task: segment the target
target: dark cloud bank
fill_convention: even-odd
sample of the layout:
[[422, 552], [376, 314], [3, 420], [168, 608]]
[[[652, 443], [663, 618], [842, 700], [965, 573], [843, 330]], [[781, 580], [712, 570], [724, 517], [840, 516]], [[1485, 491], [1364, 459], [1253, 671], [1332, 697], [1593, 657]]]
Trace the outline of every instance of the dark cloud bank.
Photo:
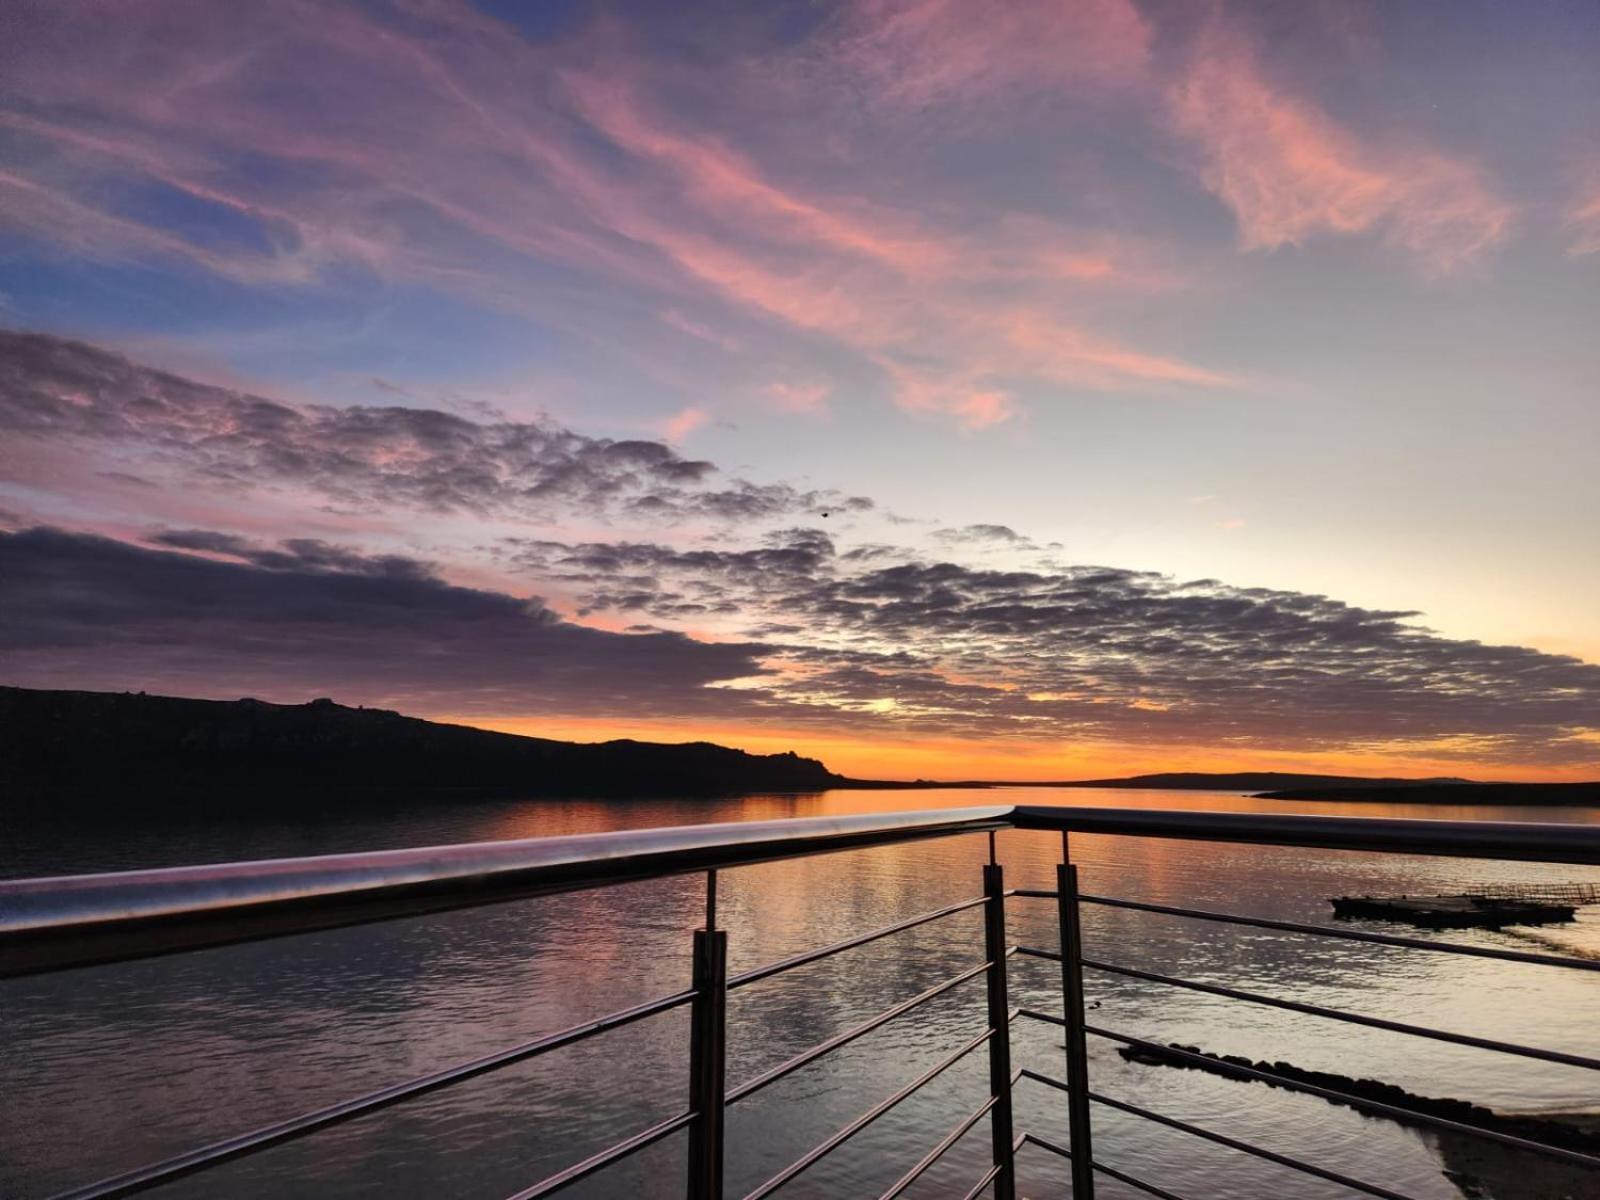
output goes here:
[[1415, 613], [1366, 610], [1318, 596], [1093, 566], [1005, 572], [886, 554], [882, 546], [840, 553], [822, 531], [801, 529], [769, 535], [767, 545], [755, 550], [681, 552], [661, 545], [513, 543], [509, 553], [536, 575], [577, 587], [591, 610], [618, 610], [666, 620], [706, 613], [745, 613], [753, 636], [806, 642], [787, 651], [806, 670], [789, 690], [872, 712], [894, 705], [882, 718], [938, 732], [1200, 741], [1217, 746], [1332, 748], [1445, 738], [1469, 738], [1476, 756], [1580, 761], [1597, 757], [1597, 745], [1576, 735], [1600, 728], [1600, 666], [1532, 650], [1444, 638], [1409, 623]]
[[[686, 548], [651, 540], [570, 542], [540, 538], [505, 539], [492, 548], [502, 567], [527, 577], [530, 591], [574, 595], [584, 612], [619, 616], [633, 631], [613, 634], [560, 619], [536, 599], [450, 585], [429, 563], [301, 538], [270, 545], [213, 530], [160, 530], [142, 545], [50, 528], [0, 534], [0, 679], [25, 685], [155, 690], [292, 699], [318, 694], [427, 712], [749, 719], [956, 736], [1084, 739], [1286, 750], [1426, 749], [1435, 754], [1549, 764], [1600, 760], [1600, 666], [1532, 650], [1444, 638], [1413, 625], [1414, 613], [1363, 610], [1323, 597], [1087, 565], [998, 570], [938, 560], [945, 552], [1006, 550], [1022, 561], [1040, 549], [1008, 527], [986, 524], [933, 533], [934, 555], [892, 545], [840, 543], [836, 528], [765, 528], [819, 509], [871, 504], [779, 485], [715, 484], [712, 464], [684, 459], [661, 443], [594, 440], [547, 424], [475, 421], [424, 409], [292, 406], [159, 373], [79, 342], [0, 333], [0, 432], [15, 439], [135, 449], [200, 482], [231, 489], [296, 483], [343, 502], [413, 511], [459, 510], [538, 519], [577, 512], [723, 519], [721, 541]], [[702, 643], [662, 627], [709, 620], [744, 632], [737, 643]]]
[[594, 516], [616, 513], [667, 521], [695, 518], [749, 521], [805, 512], [872, 507], [866, 498], [737, 480], [719, 482], [714, 464], [684, 458], [660, 441], [592, 439], [548, 422], [476, 422], [444, 411], [407, 407], [293, 405], [156, 371], [84, 342], [0, 329], [0, 435], [145, 450], [182, 474], [222, 487], [295, 485], [313, 488], [342, 504], [373, 509], [390, 507], [540, 518], [582, 507]]
[[308, 692], [435, 711], [513, 713], [528, 711], [592, 716], [737, 713], [741, 697], [704, 686], [758, 673], [756, 645], [699, 643], [677, 633], [613, 634], [566, 622], [534, 600], [449, 585], [412, 560], [367, 557], [314, 542], [289, 542], [267, 551], [222, 535], [179, 533], [164, 540], [242, 557], [228, 561], [38, 527], [0, 536], [0, 651], [6, 681], [29, 686], [156, 691], [303, 699]]
[[294, 698], [316, 693], [427, 711], [780, 719], [949, 735], [1204, 741], [1214, 746], [1328, 748], [1449, 737], [1471, 738], [1475, 756], [1584, 761], [1594, 745], [1573, 737], [1600, 713], [1600, 667], [1533, 651], [1443, 639], [1402, 623], [1403, 614], [1365, 611], [1314, 596], [1174, 582], [1158, 575], [1094, 568], [1047, 573], [982, 571], [943, 562], [853, 566], [818, 531], [793, 531], [754, 551], [679, 551], [641, 544], [520, 547], [541, 571], [595, 584], [594, 607], [672, 618], [693, 607], [775, 615], [751, 642], [705, 644], [665, 630], [613, 634], [563, 621], [535, 600], [450, 585], [414, 559], [370, 556], [304, 539], [266, 548], [228, 535], [190, 531], [162, 534], [163, 550], [47, 528], [0, 535], [0, 649], [9, 683]]

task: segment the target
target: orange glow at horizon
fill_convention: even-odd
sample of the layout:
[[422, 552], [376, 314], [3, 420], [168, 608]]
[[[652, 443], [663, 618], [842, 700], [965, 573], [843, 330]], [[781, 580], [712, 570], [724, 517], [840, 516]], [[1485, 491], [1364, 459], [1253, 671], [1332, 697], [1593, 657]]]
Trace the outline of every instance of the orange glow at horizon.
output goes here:
[[1424, 777], [1453, 776], [1485, 781], [1580, 782], [1600, 776], [1594, 762], [1563, 767], [1510, 764], [1442, 753], [1444, 746], [1387, 753], [1346, 751], [1276, 751], [1261, 749], [1207, 749], [1190, 745], [1140, 745], [1127, 743], [965, 739], [745, 725], [693, 720], [458, 716], [440, 713], [424, 714], [428, 719], [529, 736], [584, 742], [628, 739], [662, 742], [707, 741], [760, 754], [788, 751], [820, 760], [836, 773], [862, 779], [953, 781], [972, 780], [1035, 782], [1116, 777], [1159, 772], [1277, 771], [1368, 776]]

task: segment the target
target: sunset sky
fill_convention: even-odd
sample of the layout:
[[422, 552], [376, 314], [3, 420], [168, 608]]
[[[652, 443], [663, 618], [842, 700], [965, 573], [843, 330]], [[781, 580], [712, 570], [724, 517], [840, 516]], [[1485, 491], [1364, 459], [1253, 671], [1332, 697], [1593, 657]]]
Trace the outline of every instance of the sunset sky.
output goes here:
[[0, 683], [298, 701], [319, 697], [554, 737], [692, 739], [811, 754], [850, 774], [1018, 779], [1243, 767], [1540, 779], [1600, 778], [1600, 11], [1592, 1], [1241, 4], [1070, 0], [658, 4], [9, 0], [0, 9]]

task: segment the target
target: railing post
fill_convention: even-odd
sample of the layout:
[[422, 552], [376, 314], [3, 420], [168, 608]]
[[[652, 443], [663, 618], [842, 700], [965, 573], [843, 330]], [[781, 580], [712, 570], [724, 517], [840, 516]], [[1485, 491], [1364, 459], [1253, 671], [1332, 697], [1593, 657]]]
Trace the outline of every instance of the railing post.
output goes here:
[[726, 933], [715, 928], [716, 871], [708, 871], [706, 926], [694, 932], [692, 987], [696, 994], [691, 1004], [690, 1059], [690, 1110], [696, 1115], [689, 1126], [686, 1197], [690, 1200], [723, 1200], [726, 1022]]
[[1063, 831], [1063, 862], [1057, 866], [1058, 910], [1068, 1092], [1068, 1110], [1073, 1200], [1094, 1200], [1094, 1179], [1082, 968], [1082, 943], [1080, 930], [1077, 867], [1069, 862], [1068, 835]]
[[[1015, 1200], [1015, 1184], [1013, 1153], [1013, 1119], [1007, 976], [1007, 956], [1003, 869], [997, 862], [992, 861], [983, 868], [986, 960], [990, 965], [986, 973], [988, 1026], [993, 1031], [989, 1041], [989, 1093], [997, 1099], [991, 1111], [993, 1164], [1000, 1169], [992, 1184], [993, 1200]], [[993, 853], [993, 836], [991, 832], [991, 860]]]

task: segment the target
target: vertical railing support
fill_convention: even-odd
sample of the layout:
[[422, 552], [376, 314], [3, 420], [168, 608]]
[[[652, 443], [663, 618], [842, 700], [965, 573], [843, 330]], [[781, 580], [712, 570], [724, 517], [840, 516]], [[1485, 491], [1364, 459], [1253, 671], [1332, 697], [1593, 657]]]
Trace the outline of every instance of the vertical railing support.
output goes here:
[[[997, 862], [992, 861], [983, 868], [986, 961], [991, 965], [986, 973], [988, 1025], [993, 1032], [989, 1040], [989, 1088], [995, 1102], [991, 1114], [993, 1163], [998, 1169], [992, 1187], [993, 1200], [1015, 1200], [1015, 1182], [1013, 1158], [1013, 1119], [1007, 978], [1007, 956], [1003, 869]], [[991, 861], [993, 856], [993, 837], [991, 833]]]
[[691, 1004], [689, 1109], [696, 1115], [689, 1127], [686, 1197], [690, 1200], [723, 1200], [726, 1031], [726, 933], [716, 929], [716, 871], [708, 872], [706, 926], [694, 932], [692, 988], [696, 994]]
[[1063, 832], [1063, 862], [1057, 866], [1058, 908], [1065, 1038], [1068, 1110], [1073, 1200], [1094, 1200], [1094, 1178], [1091, 1123], [1088, 1090], [1087, 1052], [1077, 869], [1070, 861], [1068, 838]]

